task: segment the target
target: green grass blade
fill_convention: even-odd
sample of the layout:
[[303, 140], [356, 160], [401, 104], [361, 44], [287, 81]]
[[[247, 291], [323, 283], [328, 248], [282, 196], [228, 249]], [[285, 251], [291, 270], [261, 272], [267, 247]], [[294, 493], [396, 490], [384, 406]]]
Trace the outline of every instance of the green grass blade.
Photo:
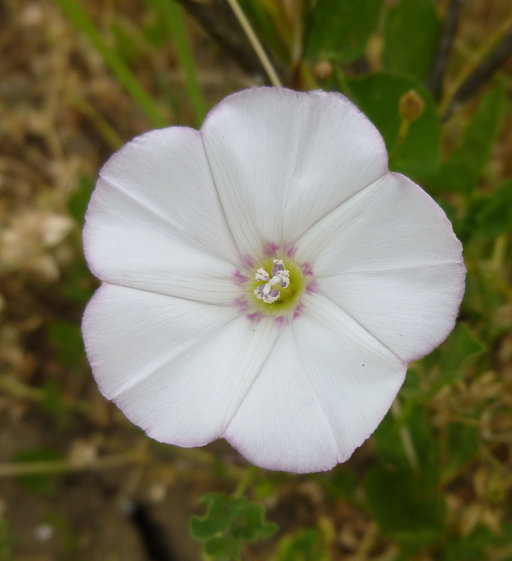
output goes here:
[[153, 100], [134, 75], [122, 59], [114, 50], [109, 47], [96, 27], [87, 15], [77, 0], [55, 0], [69, 19], [88, 39], [102, 57], [105, 63], [113, 73], [118, 81], [148, 118], [153, 126], [161, 127], [168, 124], [166, 120], [155, 104]]
[[173, 39], [179, 61], [185, 74], [187, 92], [191, 102], [195, 117], [196, 125], [200, 126], [207, 112], [207, 106], [200, 83], [198, 79], [194, 56], [186, 30], [184, 17], [182, 8], [173, 0], [158, 0], [158, 4], [165, 20], [167, 26]]

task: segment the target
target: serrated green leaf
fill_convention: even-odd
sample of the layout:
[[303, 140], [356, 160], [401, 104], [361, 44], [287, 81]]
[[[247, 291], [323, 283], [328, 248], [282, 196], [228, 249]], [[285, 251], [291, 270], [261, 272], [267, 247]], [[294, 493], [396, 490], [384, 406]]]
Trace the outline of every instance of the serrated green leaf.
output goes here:
[[509, 107], [504, 89], [498, 87], [491, 90], [483, 97], [478, 110], [473, 116], [465, 132], [462, 142], [457, 146], [448, 159], [441, 166], [438, 173], [432, 181], [433, 186], [437, 192], [443, 191], [458, 192], [468, 196], [477, 186], [489, 157], [491, 149], [504, 121], [504, 117]]
[[[441, 129], [435, 105], [429, 93], [413, 79], [383, 73], [371, 75], [367, 77], [348, 81], [349, 93], [353, 100], [378, 128], [383, 136], [390, 155], [390, 169], [402, 172], [414, 179], [419, 180], [436, 172], [440, 161], [440, 151]], [[425, 103], [425, 107], [420, 117], [411, 123], [403, 141], [398, 142], [401, 123], [399, 112], [399, 105], [401, 97], [410, 90], [416, 91], [423, 99]]]
[[384, 23], [384, 33], [383, 66], [386, 71], [410, 76], [422, 81], [427, 77], [434, 56], [437, 48], [441, 27], [433, 0], [401, 0], [396, 6], [389, 10]]
[[204, 551], [217, 561], [228, 561], [239, 556], [242, 548], [242, 542], [234, 537], [214, 537], [207, 540], [204, 545]]
[[313, 12], [312, 25], [305, 49], [307, 56], [334, 58], [342, 62], [352, 62], [362, 55], [369, 37], [376, 28], [383, 0], [329, 0], [319, 0]]
[[192, 516], [190, 527], [191, 533], [194, 538], [204, 542], [204, 551], [209, 555], [214, 556], [217, 561], [228, 561], [238, 557], [245, 541], [251, 542], [267, 538], [277, 530], [277, 525], [266, 521], [264, 508], [261, 504], [248, 501], [246, 497], [234, 497], [219, 493], [209, 493], [201, 497], [200, 501], [206, 505], [207, 511], [204, 516]]
[[207, 508], [206, 514], [202, 516], [192, 516], [190, 528], [193, 537], [201, 541], [210, 539], [220, 534], [224, 534], [230, 529], [233, 518], [232, 509], [229, 499], [226, 495], [218, 493], [209, 493], [202, 496], [199, 501], [206, 504]]
[[233, 528], [233, 536], [238, 539], [252, 542], [269, 537], [277, 530], [277, 525], [265, 521], [265, 511], [263, 505], [252, 502], [244, 504], [239, 510], [237, 517], [239, 521], [237, 525]]

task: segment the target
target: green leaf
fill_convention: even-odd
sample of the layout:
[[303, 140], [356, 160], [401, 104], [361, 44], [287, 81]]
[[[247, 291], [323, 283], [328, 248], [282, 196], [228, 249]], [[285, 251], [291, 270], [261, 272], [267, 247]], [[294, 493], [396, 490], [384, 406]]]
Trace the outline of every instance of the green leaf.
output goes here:
[[229, 498], [225, 495], [220, 493], [209, 493], [202, 496], [198, 501], [202, 503], [206, 503], [207, 511], [203, 517], [193, 516], [191, 520], [191, 532], [193, 537], [202, 541], [207, 540], [219, 534], [224, 534], [230, 529], [233, 518], [233, 505]]
[[315, 478], [313, 479], [323, 487], [328, 499], [336, 499], [343, 498], [349, 501], [353, 500], [357, 487], [356, 478], [352, 472], [350, 472], [348, 466], [345, 464], [344, 466], [332, 471], [327, 477], [323, 473], [321, 477]]
[[451, 372], [459, 370], [463, 368], [481, 353], [485, 350], [485, 345], [473, 335], [465, 322], [461, 322], [456, 327], [452, 333], [441, 351], [441, 355], [439, 363], [441, 371], [446, 372]]
[[494, 193], [490, 196], [486, 197], [480, 197], [478, 201], [478, 205], [475, 204], [476, 216], [475, 215], [476, 229], [475, 235], [480, 238], [485, 239], [498, 237], [503, 234], [512, 232], [512, 181], [507, 181]]
[[200, 502], [205, 503], [207, 508], [206, 514], [202, 516], [192, 516], [190, 528], [192, 536], [197, 539], [204, 542], [204, 551], [209, 555], [220, 561], [227, 561], [238, 558], [245, 541], [252, 542], [270, 537], [277, 529], [276, 525], [265, 520], [265, 510], [261, 504], [248, 501], [246, 497], [233, 497], [220, 493], [209, 493], [200, 498]]
[[510, 545], [512, 542], [512, 527], [509, 522], [505, 522], [500, 532], [495, 534], [487, 527], [479, 525], [467, 536], [459, 537], [455, 537], [446, 542], [436, 558], [440, 561], [480, 561], [490, 559], [508, 561], [512, 561], [512, 554], [510, 550]]
[[263, 505], [253, 502], [242, 504], [237, 514], [238, 521], [233, 530], [233, 536], [241, 540], [252, 542], [270, 537], [277, 529], [276, 525], [265, 520], [265, 511]]
[[[400, 171], [414, 179], [419, 180], [432, 174], [438, 169], [440, 158], [440, 151], [441, 129], [435, 105], [429, 93], [413, 79], [383, 73], [348, 81], [349, 93], [352, 99], [377, 127], [383, 136], [390, 155], [390, 168], [395, 171]], [[399, 113], [399, 106], [401, 97], [411, 90], [415, 91], [424, 99], [425, 107], [420, 117], [411, 123], [403, 140], [399, 143], [399, 133], [402, 122]]]
[[234, 558], [237, 558], [240, 554], [242, 546], [241, 542], [237, 539], [232, 537], [215, 537], [206, 541], [204, 545], [204, 551], [217, 561], [229, 561]]
[[384, 35], [383, 66], [386, 71], [407, 75], [422, 81], [427, 77], [434, 56], [437, 48], [441, 27], [433, 0], [401, 0], [395, 7], [389, 10], [384, 23]]
[[80, 328], [72, 323], [63, 321], [50, 324], [47, 331], [49, 339], [55, 348], [60, 361], [71, 368], [76, 367], [80, 362], [84, 352], [84, 348]]
[[[465, 322], [459, 322], [446, 341], [421, 361], [424, 368], [436, 373], [436, 379], [431, 379], [429, 390], [423, 393], [425, 400], [438, 393], [444, 386], [452, 384], [464, 378], [467, 367], [473, 362], [486, 350], [486, 346], [472, 334]], [[467, 281], [466, 298], [471, 291], [471, 281], [475, 275], [468, 275]]]
[[81, 174], [78, 179], [78, 185], [69, 199], [68, 204], [69, 211], [78, 224], [83, 225], [84, 223], [84, 218], [94, 185], [94, 181], [90, 176]]
[[498, 134], [503, 124], [505, 115], [509, 107], [504, 89], [500, 86], [491, 90], [483, 97], [478, 110], [473, 116], [465, 132], [462, 142], [457, 146], [448, 159], [441, 166], [438, 173], [432, 181], [433, 186], [437, 192], [445, 191], [458, 192], [469, 196], [478, 184], [488, 160], [491, 149]]
[[307, 56], [334, 58], [342, 62], [352, 62], [363, 54], [367, 41], [377, 25], [381, 7], [383, 0], [323, 0], [319, 0], [314, 10], [312, 25], [305, 49]]
[[294, 535], [288, 535], [282, 538], [277, 549], [277, 554], [271, 561], [329, 561], [330, 559], [325, 538], [320, 531], [311, 528], [307, 528]]
[[421, 468], [421, 476], [423, 483], [433, 485], [438, 481], [438, 455], [437, 442], [427, 421], [427, 413], [425, 407], [411, 399], [405, 402], [399, 419], [392, 412], [388, 413], [373, 435], [376, 453], [385, 465], [394, 467], [401, 470], [408, 470], [410, 465], [402, 443], [400, 432], [403, 426], [407, 427]]
[[474, 457], [479, 451], [479, 427], [475, 425], [460, 423], [451, 423], [446, 426], [446, 449], [449, 454], [447, 464], [444, 468], [443, 473], [443, 478], [449, 478], [463, 465]]
[[443, 533], [444, 500], [441, 493], [437, 492], [435, 487], [427, 486], [420, 476], [413, 473], [410, 469], [405, 467], [397, 468], [379, 464], [369, 471], [365, 480], [365, 494], [369, 505], [383, 533], [403, 543], [416, 548], [433, 542]]

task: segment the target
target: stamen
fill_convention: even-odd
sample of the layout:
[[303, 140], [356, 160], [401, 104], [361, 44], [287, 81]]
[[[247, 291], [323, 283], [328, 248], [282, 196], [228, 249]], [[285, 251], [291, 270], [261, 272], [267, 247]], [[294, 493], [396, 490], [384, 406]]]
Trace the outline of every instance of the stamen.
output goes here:
[[263, 268], [259, 268], [256, 272], [255, 276], [256, 280], [265, 281], [269, 281], [269, 274]]
[[272, 275], [275, 276], [284, 271], [285, 271], [284, 265], [282, 261], [274, 258], [273, 262], [274, 264], [272, 270]]
[[282, 260], [274, 259], [271, 273], [273, 277], [271, 277], [264, 268], [260, 268], [255, 272], [255, 280], [266, 282], [258, 287], [253, 291], [256, 297], [266, 303], [272, 303], [279, 299], [281, 293], [274, 287], [279, 284], [282, 288], [286, 288], [290, 285], [289, 272], [285, 267]]

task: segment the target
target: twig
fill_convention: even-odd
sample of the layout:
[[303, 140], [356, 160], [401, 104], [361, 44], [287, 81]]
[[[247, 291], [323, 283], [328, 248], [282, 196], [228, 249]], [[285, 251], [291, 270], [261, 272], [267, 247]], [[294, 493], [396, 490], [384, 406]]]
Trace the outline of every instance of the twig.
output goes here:
[[475, 95], [482, 85], [499, 69], [512, 53], [512, 32], [505, 36], [502, 40], [494, 49], [473, 72], [460, 86], [457, 90], [443, 115], [443, 119], [447, 119], [458, 106]]
[[[474, 94], [487, 78], [491, 76], [506, 59], [511, 53], [512, 17], [509, 17], [491, 37], [489, 37], [471, 58], [467, 66], [464, 67], [455, 78], [452, 86], [449, 91], [445, 94], [440, 104], [440, 113], [445, 120], [450, 116], [458, 105]], [[464, 96], [462, 99], [460, 92], [462, 88]], [[468, 81], [470, 84], [470, 90], [468, 91]]]
[[451, 0], [446, 13], [442, 34], [433, 63], [428, 81], [428, 87], [436, 101], [440, 98], [442, 85], [451, 52], [458, 27], [460, 12], [467, 0]]
[[246, 36], [240, 27], [232, 10], [225, 0], [210, 0], [206, 2], [201, 0], [177, 0], [199, 24], [209, 36], [215, 40], [238, 64], [246, 73], [253, 75], [261, 72], [261, 63], [248, 43]]
[[239, 4], [237, 0], [227, 0], [239, 22], [263, 67], [272, 85], [279, 87], [283, 86], [261, 44], [250, 23]]
[[44, 461], [22, 462], [0, 464], [0, 477], [11, 477], [33, 475], [45, 475], [57, 474], [88, 470], [101, 470], [114, 468], [134, 463], [143, 463], [146, 459], [146, 452], [142, 449], [137, 449], [126, 452], [97, 458], [90, 461], [80, 462], [67, 459], [61, 460]]
[[[44, 402], [47, 397], [47, 393], [44, 389], [38, 388], [25, 384], [14, 377], [6, 374], [0, 374], [0, 391], [15, 397], [28, 400], [34, 402]], [[63, 395], [62, 405], [69, 409], [73, 409], [85, 415], [91, 415], [92, 410], [88, 402], [70, 399]]]

